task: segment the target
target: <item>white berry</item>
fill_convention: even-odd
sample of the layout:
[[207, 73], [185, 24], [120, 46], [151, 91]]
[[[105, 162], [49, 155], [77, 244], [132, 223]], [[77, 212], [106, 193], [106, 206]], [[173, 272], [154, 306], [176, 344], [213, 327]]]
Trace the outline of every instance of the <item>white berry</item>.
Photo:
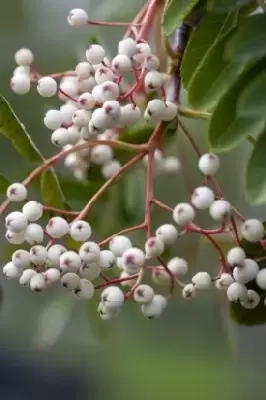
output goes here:
[[97, 165], [103, 165], [111, 161], [111, 160], [113, 156], [113, 152], [111, 147], [107, 145], [101, 144], [94, 146], [91, 150], [91, 154], [90, 154], [92, 162]]
[[31, 50], [26, 48], [21, 48], [15, 53], [14, 58], [16, 63], [20, 66], [28, 66], [32, 64], [34, 59], [34, 58], [33, 54]]
[[58, 269], [54, 268], [50, 268], [46, 270], [44, 274], [46, 280], [50, 283], [56, 282], [60, 280], [60, 273]]
[[244, 308], [249, 309], [253, 309], [257, 307], [260, 302], [260, 297], [258, 293], [256, 291], [252, 290], [248, 290], [247, 293], [247, 299], [243, 301], [241, 301], [241, 304]]
[[46, 283], [44, 275], [40, 273], [36, 273], [38, 274], [33, 274], [30, 280], [30, 287], [32, 291], [40, 292], [44, 290], [46, 287]]
[[229, 301], [234, 302], [245, 301], [247, 298], [247, 291], [246, 287], [242, 284], [238, 282], [234, 282], [228, 287], [227, 292], [227, 296]]
[[256, 277], [256, 282], [259, 287], [264, 290], [266, 290], [266, 269], [261, 269], [258, 273]]
[[145, 254], [142, 250], [133, 247], [125, 251], [122, 256], [122, 262], [124, 266], [125, 271], [129, 273], [129, 274], [133, 274], [137, 273], [144, 264], [145, 262]]
[[101, 272], [101, 270], [98, 264], [94, 262], [90, 263], [85, 263], [80, 269], [79, 273], [82, 278], [85, 278], [91, 281], [92, 281], [98, 278]]
[[228, 252], [226, 257], [227, 259], [228, 264], [233, 268], [238, 266], [242, 266], [246, 257], [245, 251], [240, 247], [232, 247]]
[[122, 235], [117, 235], [112, 238], [109, 244], [109, 249], [114, 253], [116, 257], [121, 257], [124, 253], [127, 250], [131, 248], [132, 248], [132, 244], [131, 240], [127, 237]]
[[101, 167], [101, 172], [103, 176], [105, 179], [109, 179], [118, 172], [121, 167], [121, 165], [119, 161], [115, 160], [111, 160], [111, 161], [105, 164]]
[[133, 125], [138, 122], [141, 118], [141, 111], [139, 107], [133, 104], [128, 104], [126, 105], [121, 107], [120, 110], [120, 122], [122, 125], [123, 126], [129, 126]]
[[119, 40], [118, 47], [118, 53], [121, 54], [125, 55], [131, 58], [132, 57], [137, 53], [137, 47], [136, 42], [134, 39], [130, 38], [127, 38], [120, 41]]
[[128, 72], [130, 71], [132, 67], [132, 63], [130, 59], [127, 55], [121, 54], [120, 54], [113, 58], [112, 63], [112, 68], [115, 72], [119, 73], [123, 73]]
[[84, 9], [76, 8], [77, 9], [72, 9], [69, 13], [67, 17], [67, 22], [68, 20], [69, 25], [74, 26], [82, 26], [87, 25], [88, 19], [88, 15], [86, 11]]
[[27, 198], [28, 192], [27, 194], [27, 189], [23, 184], [19, 183], [13, 183], [7, 188], [6, 195], [9, 201], [10, 200], [12, 202], [19, 202], [23, 201]]
[[172, 176], [174, 176], [178, 174], [181, 170], [181, 164], [178, 158], [173, 156], [169, 156], [163, 159], [162, 172], [167, 175]]
[[44, 246], [38, 245], [34, 245], [30, 250], [30, 259], [33, 264], [37, 265], [41, 265], [45, 263], [47, 258], [47, 250]]
[[54, 96], [57, 92], [57, 83], [53, 78], [48, 76], [49, 77], [43, 77], [38, 81], [37, 86], [37, 90], [39, 94], [43, 97], [49, 98]]
[[61, 285], [65, 288], [69, 290], [74, 290], [78, 288], [79, 286], [80, 281], [80, 277], [76, 274], [72, 272], [67, 272], [69, 273], [64, 274], [62, 278], [61, 279]]
[[157, 257], [161, 255], [163, 253], [164, 249], [164, 242], [158, 237], [151, 237], [146, 241], [145, 246], [146, 257], [149, 258]]
[[[178, 257], [174, 257], [168, 261], [167, 266], [174, 276], [184, 276], [188, 271], [188, 265], [187, 261], [183, 258]], [[169, 274], [168, 275], [169, 277]]]
[[24, 286], [28, 286], [30, 283], [31, 278], [38, 273], [34, 270], [29, 268], [29, 269], [24, 270], [19, 280], [20, 285]]
[[163, 225], [162, 225], [156, 230], [155, 235], [163, 241], [163, 242], [166, 246], [170, 246], [174, 244], [178, 237], [178, 232], [174, 225], [169, 224], [165, 224]]
[[79, 97], [78, 101], [81, 107], [85, 109], [86, 110], [92, 110], [94, 108], [95, 104], [95, 100], [91, 93], [87, 92], [85, 92]]
[[174, 208], [173, 213], [173, 218], [176, 223], [181, 226], [184, 226], [190, 224], [194, 219], [196, 215], [194, 208], [188, 203], [180, 203]]
[[209, 188], [205, 186], [203, 186], [195, 189], [191, 197], [191, 201], [194, 207], [198, 209], [203, 210], [208, 209], [214, 201], [215, 200], [215, 196], [213, 191]]
[[60, 256], [60, 260], [59, 264], [60, 266], [60, 270], [63, 272], [77, 272], [80, 268], [82, 266], [82, 262], [80, 256], [76, 253], [75, 252], [70, 250], [65, 252]]
[[30, 78], [25, 74], [17, 74], [13, 76], [10, 81], [10, 85], [13, 92], [19, 95], [23, 95], [28, 93], [30, 90]]
[[135, 289], [133, 297], [136, 302], [142, 304], [148, 303], [153, 300], [154, 295], [154, 291], [151, 286], [145, 284], [141, 284]]
[[47, 128], [53, 131], [61, 127], [61, 126], [63, 122], [63, 114], [58, 110], [53, 109], [46, 112], [44, 119], [44, 123]]
[[191, 284], [187, 284], [182, 290], [182, 295], [184, 299], [189, 300], [195, 298], [197, 294], [196, 289], [194, 285], [190, 283]]
[[22, 269], [21, 269], [17, 267], [11, 262], [8, 262], [3, 268], [3, 275], [8, 279], [19, 279], [22, 274]]
[[240, 283], [244, 284], [256, 278], [257, 274], [259, 270], [259, 266], [258, 266], [257, 262], [252, 259], [245, 259], [244, 262], [243, 266], [237, 267], [234, 268], [233, 273], [234, 280]]
[[30, 259], [30, 253], [27, 251], [23, 249], [19, 249], [14, 252], [12, 256], [12, 263], [18, 268], [24, 269], [29, 267], [30, 265], [31, 260]]
[[218, 221], [222, 221], [226, 218], [230, 217], [231, 213], [231, 205], [228, 201], [222, 200], [216, 200], [211, 204], [209, 212], [210, 212], [210, 216], [211, 216], [213, 220]]
[[42, 204], [36, 201], [29, 201], [24, 205], [22, 209], [22, 213], [25, 215], [28, 220], [29, 221], [33, 222], [39, 220], [42, 216], [43, 212], [43, 208]]
[[234, 278], [228, 273], [222, 273], [220, 277], [215, 281], [215, 287], [220, 290], [227, 290], [228, 287], [234, 282]]
[[93, 73], [93, 68], [91, 64], [87, 62], [81, 62], [77, 64], [75, 70], [76, 74], [82, 79], [87, 79], [91, 77]]
[[101, 251], [100, 248], [97, 243], [91, 242], [86, 242], [84, 243], [83, 243], [79, 250], [79, 254], [81, 258], [82, 261], [90, 263], [95, 262], [99, 260]]
[[88, 222], [81, 220], [79, 220], [74, 222], [70, 225], [70, 228], [69, 233], [73, 240], [80, 242], [84, 242], [90, 238], [92, 231], [90, 226]]
[[108, 250], [102, 250], [100, 253], [99, 266], [103, 269], [108, 269], [114, 267], [116, 264], [116, 257], [112, 251]]
[[5, 237], [9, 243], [19, 245], [23, 243], [24, 243], [25, 239], [25, 233], [24, 231], [17, 233], [15, 233], [11, 231], [7, 230], [5, 236]]
[[6, 229], [14, 233], [19, 233], [25, 230], [27, 226], [28, 222], [27, 219], [23, 213], [16, 211], [13, 212], [7, 215], [7, 216], [5, 219], [5, 225]]
[[115, 309], [119, 308], [123, 305], [124, 301], [124, 295], [122, 291], [119, 287], [114, 286], [110, 286], [103, 290], [101, 294], [101, 300], [108, 309]]
[[58, 239], [66, 235], [69, 231], [69, 225], [67, 221], [61, 217], [54, 217], [50, 219], [46, 227], [46, 230], [48, 234], [52, 237], [56, 239]]
[[260, 221], [256, 219], [249, 219], [244, 222], [241, 227], [241, 231], [243, 238], [244, 238], [248, 241], [254, 243], [259, 241], [262, 240], [265, 234], [265, 229], [261, 221]]
[[95, 44], [92, 44], [86, 51], [86, 57], [89, 63], [94, 64], [92, 65], [99, 64], [103, 61], [103, 60], [105, 56], [105, 51], [103, 47], [99, 45]]
[[191, 280], [196, 289], [206, 289], [210, 287], [211, 285], [211, 276], [206, 272], [198, 272], [193, 276]]
[[201, 156], [198, 163], [198, 167], [201, 172], [205, 175], [207, 176], [211, 176], [215, 175], [218, 171], [220, 166], [220, 161], [218, 156], [213, 153], [206, 153]]
[[63, 246], [59, 244], [53, 244], [48, 250], [47, 257], [49, 265], [49, 267], [58, 268], [59, 268], [60, 258], [60, 257], [63, 253], [67, 252], [67, 249]]

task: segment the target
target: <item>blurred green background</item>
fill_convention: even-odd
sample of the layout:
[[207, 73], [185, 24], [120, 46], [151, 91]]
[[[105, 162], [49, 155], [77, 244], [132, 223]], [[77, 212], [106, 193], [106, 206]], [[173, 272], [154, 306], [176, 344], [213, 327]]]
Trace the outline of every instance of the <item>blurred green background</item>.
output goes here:
[[[20, 357], [37, 360], [40, 365], [63, 367], [74, 371], [88, 382], [88, 389], [83, 398], [98, 399], [113, 398], [134, 400], [151, 398], [155, 400], [181, 398], [189, 400], [198, 399], [248, 399], [252, 394], [259, 400], [265, 398], [264, 368], [265, 364], [265, 327], [239, 327], [230, 320], [227, 302], [213, 292], [202, 295], [196, 301], [186, 302], [178, 294], [159, 320], [147, 320], [142, 317], [137, 307], [127, 305], [119, 320], [102, 325], [83, 303], [74, 301], [57, 289], [39, 295], [33, 294], [19, 287], [17, 283], [2, 281], [4, 293], [4, 300], [0, 316], [0, 338], [1, 348], [9, 349]], [[90, 35], [99, 34], [113, 55], [116, 50], [116, 43], [123, 33], [123, 29], [70, 28], [65, 20], [70, 8], [82, 7], [88, 10], [91, 18], [129, 20], [143, 2], [124, 0], [101, 1], [95, 0], [36, 0], [2, 0], [0, 18], [0, 46], [1, 52], [0, 75], [0, 91], [10, 102], [12, 106], [46, 156], [53, 154], [55, 150], [49, 140], [49, 135], [42, 123], [44, 112], [58, 102], [37, 97], [34, 88], [27, 97], [14, 96], [9, 88], [9, 82], [14, 66], [14, 52], [21, 47], [30, 47], [35, 55], [37, 69], [44, 74], [73, 68], [86, 49]], [[242, 170], [250, 149], [248, 142], [226, 156], [222, 156], [222, 167], [219, 177], [224, 193], [245, 215], [265, 219], [265, 207], [251, 208], [245, 200], [242, 182]], [[172, 154], [179, 154], [183, 163], [183, 172], [178, 178], [158, 179], [156, 189], [157, 197], [171, 205], [186, 198], [187, 189], [200, 183], [200, 177], [196, 170], [196, 157], [180, 133], [177, 146], [170, 146]], [[179, 241], [175, 253], [183, 256], [190, 261], [192, 272], [196, 270], [217, 270], [217, 256], [208, 245], [193, 237]], [[28, 168], [5, 139], [1, 137], [0, 171], [12, 179], [19, 180], [26, 176]], [[206, 126], [204, 122], [194, 122], [188, 124], [202, 149], [206, 149], [205, 136]], [[155, 226], [163, 222], [171, 222], [168, 215], [155, 213]], [[1, 257], [2, 264], [6, 261], [4, 253]], [[142, 239], [135, 235], [136, 244]], [[135, 195], [138, 200], [140, 194], [136, 191]], [[4, 228], [0, 231], [4, 238]]]

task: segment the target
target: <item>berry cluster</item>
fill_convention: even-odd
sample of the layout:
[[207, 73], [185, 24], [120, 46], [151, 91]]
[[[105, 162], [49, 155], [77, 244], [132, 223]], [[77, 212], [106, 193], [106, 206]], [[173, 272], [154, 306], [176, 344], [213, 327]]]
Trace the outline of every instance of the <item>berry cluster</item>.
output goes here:
[[[33, 67], [34, 56], [29, 49], [21, 49], [14, 55], [17, 66], [11, 80], [11, 89], [18, 94], [28, 94], [32, 83], [37, 83], [37, 91], [44, 98], [57, 96], [63, 103], [59, 109], [48, 110], [44, 118], [44, 125], [52, 132], [51, 141], [60, 148], [59, 153], [38, 166], [23, 183], [13, 183], [7, 190], [7, 199], [0, 207], [1, 215], [11, 203], [23, 203], [21, 210], [12, 212], [5, 217], [6, 238], [10, 244], [24, 246], [14, 252], [10, 261], [2, 269], [7, 279], [18, 279], [20, 284], [37, 293], [61, 282], [61, 286], [73, 293], [76, 298], [88, 300], [93, 298], [97, 289], [102, 290], [98, 310], [100, 317], [106, 321], [118, 316], [125, 301], [131, 298], [140, 305], [142, 314], [151, 319], [162, 314], [177, 287], [181, 288], [183, 299], [193, 299], [203, 290], [213, 286], [222, 291], [226, 290], [229, 302], [237, 302], [247, 309], [255, 308], [264, 296], [266, 289], [266, 269], [259, 263], [263, 258], [247, 256], [242, 244], [242, 238], [265, 249], [265, 228], [259, 220], [244, 218], [229, 201], [225, 200], [215, 177], [221, 162], [215, 153], [200, 154], [199, 149], [178, 115], [179, 109], [174, 102], [167, 100], [165, 93], [168, 86], [172, 84], [172, 77], [160, 71], [160, 61], [146, 41], [158, 2], [151, 0], [130, 26], [128, 32], [118, 45], [118, 54], [111, 60], [107, 59], [105, 50], [102, 46], [94, 44], [87, 49], [84, 61], [78, 63], [74, 70], [42, 77]], [[88, 221], [90, 208], [111, 185], [141, 159], [146, 168], [146, 188], [145, 217], [142, 223], [125, 229], [100, 242], [91, 240], [92, 229]], [[102, 174], [106, 181], [81, 211], [55, 209], [39, 202], [28, 199], [28, 186], [33, 180], [62, 159], [77, 179], [84, 180], [91, 164], [100, 166]], [[167, 123], [177, 119], [179, 126], [190, 142], [199, 157], [198, 168], [204, 177], [203, 181], [192, 193], [187, 201], [177, 204], [173, 209], [154, 196], [153, 183], [154, 173], [158, 171], [175, 175], [181, 168], [178, 158], [164, 155], [164, 134]], [[206, 271], [198, 272], [186, 282], [182, 281], [189, 271], [188, 261], [178, 256], [166, 259], [166, 253], [185, 234], [201, 234], [214, 246], [218, 253], [220, 261], [219, 271], [213, 277]], [[120, 133], [126, 128], [140, 122], [155, 124], [154, 130], [146, 144], [136, 145], [120, 141]], [[173, 221], [161, 225], [153, 233], [151, 219], [153, 206], [170, 212]], [[83, 9], [73, 9], [68, 16], [69, 25], [80, 26], [92, 23]], [[225, 256], [215, 237], [223, 232], [233, 236], [233, 247]], [[138, 153], [123, 166], [115, 159], [113, 149], [118, 147]], [[217, 227], [206, 230], [195, 224], [197, 213], [207, 212]], [[127, 233], [141, 230], [146, 231], [146, 240], [142, 248], [135, 247]], [[168, 289], [167, 294], [162, 295], [144, 281], [148, 274], [154, 284], [165, 284]], [[41, 224], [45, 213], [54, 213], [44, 228]], [[250, 282], [256, 282], [258, 292], [248, 287]], [[70, 239], [79, 244], [77, 248], [69, 247]], [[135, 82], [130, 85], [126, 82], [133, 77]], [[138, 105], [138, 96], [142, 96], [142, 103]]]

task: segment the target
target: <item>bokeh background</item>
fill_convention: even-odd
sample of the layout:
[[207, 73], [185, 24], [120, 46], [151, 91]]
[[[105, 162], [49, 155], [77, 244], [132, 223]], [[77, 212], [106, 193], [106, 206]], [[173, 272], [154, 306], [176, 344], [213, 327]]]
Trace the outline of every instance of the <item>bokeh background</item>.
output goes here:
[[[39, 295], [33, 294], [0, 277], [5, 297], [0, 312], [0, 399], [6, 400], [57, 399], [102, 399], [112, 398], [133, 400], [152, 399], [156, 400], [182, 398], [187, 400], [202, 399], [230, 400], [247, 399], [253, 394], [257, 400], [265, 399], [265, 387], [264, 372], [266, 351], [265, 342], [266, 329], [262, 326], [250, 328], [238, 325], [229, 318], [228, 303], [213, 292], [202, 295], [194, 302], [185, 302], [179, 294], [172, 302], [161, 319], [149, 321], [142, 317], [137, 307], [128, 306], [119, 319], [103, 325], [84, 303], [74, 301], [58, 288]], [[30, 47], [35, 55], [37, 69], [43, 74], [72, 68], [83, 55], [92, 35], [99, 35], [113, 55], [116, 50], [116, 44], [123, 33], [123, 29], [72, 28], [65, 22], [69, 9], [79, 7], [87, 9], [92, 19], [129, 20], [142, 4], [142, 0], [76, 0], [1, 0], [0, 27], [0, 93], [6, 97], [47, 157], [55, 151], [49, 140], [49, 135], [42, 123], [44, 112], [58, 102], [37, 97], [34, 88], [27, 97], [16, 96], [9, 90], [9, 82], [14, 66], [14, 52], [21, 47]], [[252, 208], [245, 199], [242, 180], [243, 167], [250, 150], [249, 144], [244, 143], [237, 150], [222, 156], [222, 167], [219, 177], [224, 193], [245, 215], [265, 219], [266, 208]], [[169, 153], [180, 155], [183, 166], [182, 174], [178, 178], [158, 179], [156, 185], [157, 196], [171, 205], [186, 198], [188, 189], [200, 183], [200, 176], [196, 170], [196, 158], [186, 141], [179, 132], [177, 145], [169, 147]], [[188, 259], [191, 266], [191, 272], [198, 270], [216, 270], [218, 260], [215, 253], [205, 242], [195, 237], [181, 240], [174, 252]], [[29, 167], [14, 151], [8, 141], [1, 137], [0, 152], [0, 172], [15, 180], [24, 179]], [[206, 149], [206, 122], [193, 122], [188, 125], [202, 149]], [[169, 216], [155, 214], [155, 224], [170, 221]], [[4, 239], [1, 243], [1, 263], [5, 263]], [[141, 235], [135, 235], [135, 243], [141, 242]], [[131, 195], [140, 200], [139, 190]], [[5, 229], [0, 228], [2, 239]], [[206, 215], [201, 218], [205, 224]]]

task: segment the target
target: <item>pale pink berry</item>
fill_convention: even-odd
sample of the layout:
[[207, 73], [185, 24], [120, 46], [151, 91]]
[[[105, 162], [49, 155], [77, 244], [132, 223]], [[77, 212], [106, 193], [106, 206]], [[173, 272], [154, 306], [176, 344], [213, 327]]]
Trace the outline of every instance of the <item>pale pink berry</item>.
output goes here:
[[84, 241], [88, 240], [91, 235], [92, 232], [90, 224], [88, 222], [81, 220], [80, 220], [73, 222], [70, 226], [70, 228], [69, 233], [73, 240], [80, 242], [84, 242]]
[[92, 44], [86, 51], [86, 57], [89, 63], [93, 65], [98, 64], [100, 64], [103, 60], [105, 56], [105, 51], [103, 47], [99, 45], [95, 44]]
[[75, 252], [70, 250], [71, 251], [64, 252], [60, 257], [60, 271], [63, 272], [78, 272], [81, 266], [82, 266], [82, 262], [80, 256], [76, 253]]
[[94, 78], [97, 84], [101, 84], [106, 81], [114, 81], [115, 79], [115, 75], [113, 71], [109, 68], [102, 65], [100, 67], [96, 69], [95, 73]]
[[134, 39], [130, 38], [127, 38], [120, 41], [119, 40], [118, 47], [118, 53], [121, 54], [128, 56], [130, 58], [134, 56], [137, 52], [137, 47], [136, 42]]
[[79, 97], [78, 101], [81, 107], [85, 109], [86, 110], [92, 110], [94, 108], [95, 104], [95, 100], [91, 93], [87, 92], [85, 93], [84, 93]]
[[146, 75], [144, 79], [144, 83], [146, 90], [151, 91], [155, 91], [161, 88], [164, 82], [163, 83], [163, 78], [161, 73], [157, 71], [149, 71]]
[[87, 62], [81, 62], [76, 65], [75, 71], [79, 78], [83, 79], [87, 79], [91, 77], [93, 73], [93, 68], [91, 64]]
[[24, 269], [29, 267], [30, 265], [30, 253], [27, 251], [23, 249], [19, 249], [14, 252], [12, 256], [12, 263], [18, 268]]
[[128, 72], [132, 69], [132, 63], [130, 59], [127, 55], [122, 54], [118, 54], [112, 61], [112, 69], [116, 72], [121, 74]]
[[125, 271], [129, 273], [129, 274], [133, 274], [138, 273], [141, 267], [144, 266], [145, 262], [145, 254], [141, 249], [135, 248], [134, 247], [125, 251], [122, 256], [122, 262], [124, 266]]
[[99, 246], [97, 243], [89, 241], [82, 244], [79, 250], [79, 254], [81, 258], [81, 260], [87, 263], [90, 263], [99, 261], [101, 251]]
[[144, 63], [145, 60], [148, 55], [152, 53], [150, 46], [146, 43], [139, 43], [135, 46], [137, 47], [137, 52], [133, 57], [136, 62], [140, 64]]
[[205, 186], [201, 186], [203, 187], [199, 187], [194, 190], [191, 197], [191, 201], [195, 208], [202, 210], [208, 209], [212, 204], [214, 202], [215, 198], [214, 192], [209, 188]]
[[46, 230], [49, 235], [54, 238], [58, 239], [66, 235], [69, 231], [69, 225], [67, 221], [61, 217], [54, 217], [50, 219], [46, 227]]
[[44, 246], [40, 245], [36, 245], [30, 248], [30, 260], [33, 264], [38, 265], [44, 265], [47, 259], [47, 250]]
[[164, 249], [164, 242], [158, 237], [151, 237], [146, 241], [145, 246], [146, 258], [151, 258], [160, 256], [163, 253]]
[[13, 212], [7, 215], [7, 216], [5, 219], [5, 225], [6, 229], [14, 233], [19, 233], [25, 230], [27, 226], [28, 222], [27, 219], [23, 213], [16, 211]]
[[135, 301], [140, 304], [145, 304], [151, 302], [154, 296], [154, 291], [151, 286], [144, 284], [140, 284], [135, 290], [133, 296]]
[[174, 208], [173, 213], [173, 218], [176, 223], [181, 226], [189, 225], [194, 219], [196, 215], [194, 208], [188, 203], [180, 203]]
[[160, 65], [160, 61], [158, 57], [152, 54], [149, 54], [144, 60], [144, 67], [148, 69], [149, 70], [156, 70], [158, 69]]

